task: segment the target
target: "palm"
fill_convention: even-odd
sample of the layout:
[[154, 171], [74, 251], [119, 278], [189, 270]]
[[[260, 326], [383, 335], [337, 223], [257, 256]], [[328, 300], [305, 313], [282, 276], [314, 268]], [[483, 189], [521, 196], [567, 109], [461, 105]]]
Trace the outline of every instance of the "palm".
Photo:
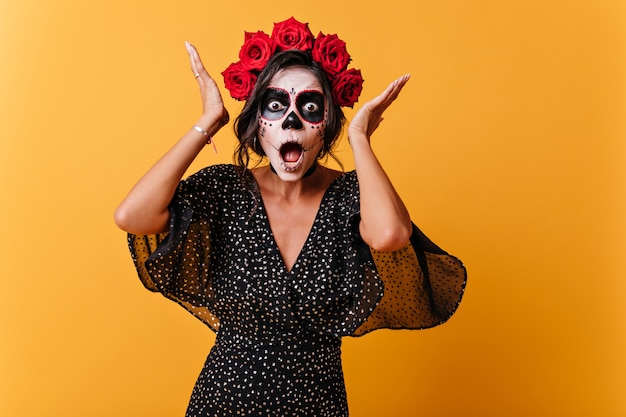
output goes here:
[[369, 139], [380, 123], [383, 119], [382, 116], [385, 110], [393, 103], [408, 80], [410, 75], [406, 75], [397, 79], [388, 86], [380, 95], [365, 103], [352, 119], [348, 131], [348, 136], [352, 137], [356, 135], [365, 135]]
[[187, 42], [186, 45], [190, 60], [191, 69], [198, 82], [202, 100], [203, 110], [203, 114], [208, 115], [213, 115], [217, 117], [221, 120], [221, 124], [224, 125], [229, 121], [229, 115], [224, 105], [218, 86], [214, 80], [206, 70], [195, 47]]

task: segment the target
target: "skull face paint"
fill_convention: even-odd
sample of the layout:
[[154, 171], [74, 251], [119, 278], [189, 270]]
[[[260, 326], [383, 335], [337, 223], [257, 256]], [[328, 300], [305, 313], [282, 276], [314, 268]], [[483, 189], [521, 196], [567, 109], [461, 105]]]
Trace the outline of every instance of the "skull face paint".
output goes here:
[[259, 118], [258, 136], [262, 147], [277, 174], [284, 180], [296, 180], [302, 178], [303, 174], [316, 162], [317, 156], [322, 148], [327, 115], [326, 102], [321, 86], [315, 75], [304, 67], [291, 67], [277, 73], [272, 80], [263, 98]]
[[[263, 108], [260, 116], [267, 121], [276, 121], [282, 118], [291, 107], [292, 96], [295, 94], [295, 100], [296, 108], [303, 120], [315, 125], [323, 121], [325, 114], [325, 101], [322, 93], [314, 90], [309, 91], [305, 90], [298, 93], [288, 91], [273, 87], [269, 87], [265, 95], [263, 101]], [[292, 109], [285, 122], [291, 117], [292, 119], [298, 116]]]

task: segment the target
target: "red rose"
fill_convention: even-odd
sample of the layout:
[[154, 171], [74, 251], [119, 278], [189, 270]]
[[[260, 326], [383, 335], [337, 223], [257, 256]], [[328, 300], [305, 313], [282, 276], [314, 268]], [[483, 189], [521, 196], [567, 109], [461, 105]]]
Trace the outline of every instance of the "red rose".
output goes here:
[[331, 78], [346, 69], [351, 59], [347, 51], [345, 42], [338, 38], [337, 35], [325, 35], [320, 32], [315, 42], [312, 54], [313, 59], [321, 64], [323, 69]]
[[342, 106], [346, 106], [352, 108], [354, 104], [358, 101], [358, 98], [362, 90], [363, 80], [360, 70], [354, 69], [350, 69], [340, 73], [333, 79], [331, 88], [333, 97], [336, 103]]
[[230, 65], [222, 74], [224, 78], [225, 86], [230, 92], [231, 96], [232, 97], [237, 100], [247, 100], [249, 97], [255, 85], [257, 78], [255, 74], [244, 67], [241, 62], [237, 62]]
[[313, 45], [313, 36], [308, 26], [308, 23], [301, 23], [292, 17], [280, 23], [275, 23], [274, 26], [271, 37], [281, 50], [295, 49], [303, 51], [306, 51], [311, 49]]
[[246, 69], [253, 70], [262, 70], [276, 50], [276, 45], [272, 39], [268, 35], [261, 31], [254, 33], [245, 32], [245, 41], [239, 52], [239, 56], [241, 63]]

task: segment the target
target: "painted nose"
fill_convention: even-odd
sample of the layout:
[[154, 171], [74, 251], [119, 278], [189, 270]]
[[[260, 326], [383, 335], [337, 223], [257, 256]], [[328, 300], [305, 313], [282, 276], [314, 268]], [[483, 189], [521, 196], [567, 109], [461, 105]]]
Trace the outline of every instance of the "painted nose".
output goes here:
[[287, 117], [283, 123], [282, 126], [283, 129], [302, 129], [303, 127], [302, 121], [300, 119], [293, 110]]

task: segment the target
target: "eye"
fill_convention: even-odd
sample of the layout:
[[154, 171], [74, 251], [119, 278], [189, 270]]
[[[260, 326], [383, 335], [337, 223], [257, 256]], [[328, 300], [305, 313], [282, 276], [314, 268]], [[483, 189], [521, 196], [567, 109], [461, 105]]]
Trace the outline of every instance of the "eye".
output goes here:
[[309, 103], [305, 103], [303, 107], [302, 106], [304, 112], [310, 113], [314, 113], [318, 111], [320, 107], [317, 103], [311, 102], [307, 102]]
[[269, 101], [266, 107], [268, 111], [274, 112], [278, 112], [282, 111], [286, 108], [285, 107], [280, 101], [276, 100], [273, 100]]
[[316, 124], [323, 121], [325, 112], [325, 101], [324, 96], [321, 92], [314, 90], [305, 90], [296, 96], [296, 104], [299, 111], [305, 121]]
[[282, 89], [270, 87], [265, 93], [261, 103], [261, 117], [262, 117], [268, 120], [277, 120], [284, 115], [290, 105], [290, 97], [288, 92]]

